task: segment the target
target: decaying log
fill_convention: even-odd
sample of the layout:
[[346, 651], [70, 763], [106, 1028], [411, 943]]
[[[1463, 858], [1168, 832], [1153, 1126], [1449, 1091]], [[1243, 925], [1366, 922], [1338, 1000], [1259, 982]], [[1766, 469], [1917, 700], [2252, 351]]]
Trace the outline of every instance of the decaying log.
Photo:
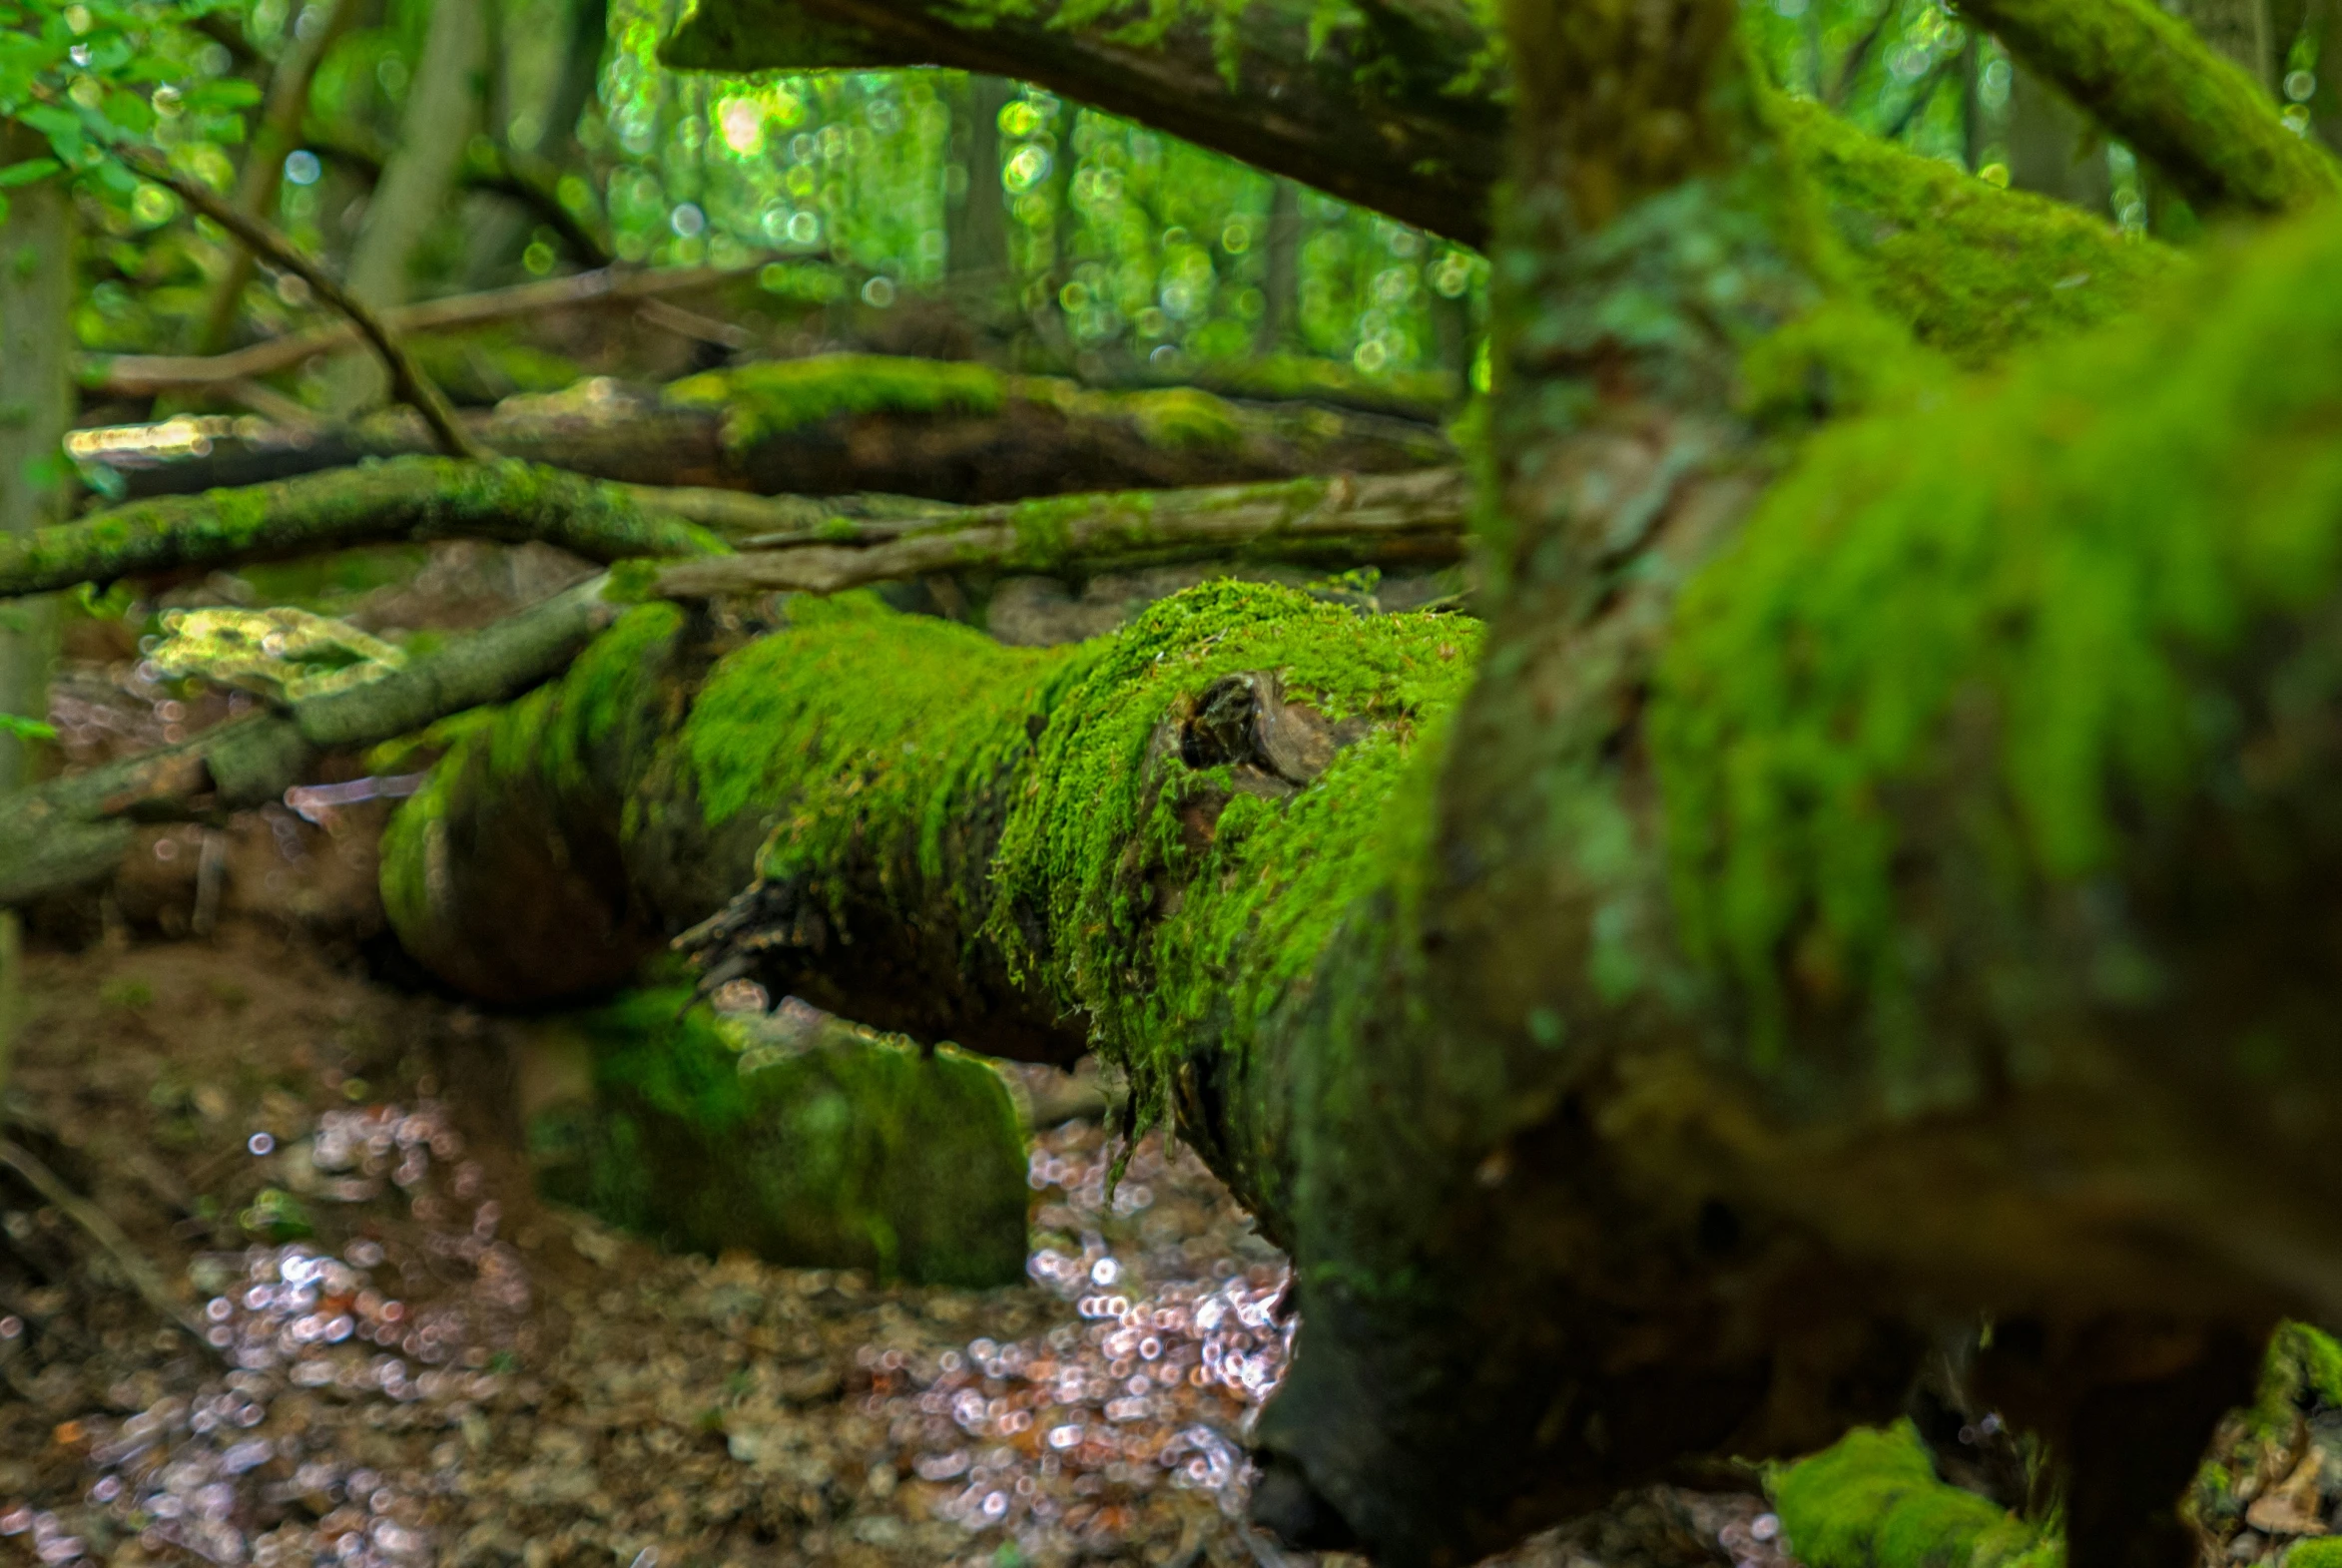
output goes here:
[[742, 538], [739, 553], [663, 567], [654, 581], [659, 595], [685, 597], [779, 590], [824, 593], [942, 572], [1055, 573], [1072, 566], [1095, 570], [1195, 559], [1315, 560], [1358, 565], [1446, 565], [1463, 558], [1469, 485], [1460, 470], [1436, 469], [1401, 475], [1307, 479], [1242, 486], [1081, 496], [952, 510], [935, 519], [863, 521], [771, 538]]
[[[1341, 471], [1388, 472], [1452, 463], [1455, 450], [1440, 430], [1412, 421], [1309, 405], [1241, 403], [1185, 388], [1096, 393], [1050, 378], [1007, 376], [980, 366], [858, 354], [746, 365], [651, 389], [595, 379], [563, 393], [509, 397], [491, 413], [459, 416], [480, 440], [506, 456], [630, 483], [817, 495], [876, 491], [981, 503], [1084, 490], [1155, 488]], [[349, 426], [291, 428], [222, 417], [78, 432], [70, 444], [77, 461], [110, 469], [131, 498], [256, 483], [432, 448], [413, 418], [391, 412]]]

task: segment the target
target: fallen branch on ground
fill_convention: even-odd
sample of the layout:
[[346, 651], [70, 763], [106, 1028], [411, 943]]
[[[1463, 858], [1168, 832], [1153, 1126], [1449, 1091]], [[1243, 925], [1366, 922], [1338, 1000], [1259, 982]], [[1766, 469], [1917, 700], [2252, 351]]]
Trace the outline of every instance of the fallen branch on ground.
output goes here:
[[358, 748], [412, 733], [449, 714], [510, 700], [556, 674], [618, 612], [601, 597], [608, 580], [599, 576], [372, 682], [227, 722], [173, 746], [0, 798], [0, 906], [18, 904], [106, 874], [132, 841], [135, 822], [206, 816], [274, 801], [300, 782], [322, 752]]
[[209, 1351], [213, 1349], [202, 1320], [183, 1308], [172, 1297], [160, 1272], [140, 1253], [112, 1218], [91, 1201], [82, 1197], [27, 1150], [12, 1141], [0, 1137], [0, 1165], [15, 1173], [102, 1249], [135, 1291], [155, 1311], [190, 1334]]
[[1339, 560], [1355, 564], [1452, 563], [1463, 556], [1470, 485], [1460, 469], [1436, 469], [1401, 475], [1312, 478], [1269, 484], [1062, 498], [957, 510], [924, 520], [870, 521], [829, 532], [815, 530], [745, 543], [766, 547], [667, 566], [656, 578], [659, 595], [680, 598], [779, 590], [831, 593], [869, 584], [948, 572], [1050, 573], [1071, 565], [1134, 564], [1220, 556]]
[[[745, 274], [743, 270], [711, 268], [637, 269], [615, 266], [563, 277], [382, 309], [376, 316], [389, 331], [402, 335], [511, 320], [566, 309], [625, 303], [712, 286]], [[144, 396], [166, 391], [213, 387], [288, 370], [319, 354], [344, 351], [361, 341], [356, 327], [341, 320], [215, 355], [91, 355], [82, 362], [82, 385], [104, 395]]]

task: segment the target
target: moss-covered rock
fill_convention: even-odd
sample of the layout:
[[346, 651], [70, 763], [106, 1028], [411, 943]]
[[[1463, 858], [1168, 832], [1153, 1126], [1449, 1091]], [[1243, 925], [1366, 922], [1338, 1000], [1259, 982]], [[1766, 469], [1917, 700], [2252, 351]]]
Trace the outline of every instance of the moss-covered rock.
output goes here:
[[882, 1280], [981, 1289], [1023, 1278], [1027, 1203], [1024, 1140], [1008, 1090], [990, 1065], [946, 1046], [926, 1053], [910, 1042], [834, 1022], [793, 1029], [691, 1008], [688, 990], [646, 990], [574, 1018], [539, 1049], [582, 1052], [589, 1095], [557, 1097], [530, 1116], [529, 1143], [545, 1195], [671, 1245], [706, 1252], [739, 1248], [785, 1266], [862, 1268]]

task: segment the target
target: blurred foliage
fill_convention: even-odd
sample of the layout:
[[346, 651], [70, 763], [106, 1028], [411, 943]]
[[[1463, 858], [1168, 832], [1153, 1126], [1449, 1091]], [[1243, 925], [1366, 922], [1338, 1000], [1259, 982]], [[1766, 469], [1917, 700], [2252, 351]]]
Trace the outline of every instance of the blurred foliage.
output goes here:
[[[1473, 365], [1485, 290], [1485, 261], [1449, 242], [1305, 190], [1279, 206], [1275, 180], [1229, 160], [1026, 86], [1009, 92], [988, 138], [970, 120], [993, 103], [959, 73], [921, 70], [738, 77], [668, 71], [655, 59], [679, 0], [610, 0], [595, 85], [574, 125], [554, 125], [577, 24], [601, 17], [600, 0], [495, 0], [497, 48], [476, 164], [541, 168], [548, 196], [630, 263], [756, 268], [775, 314], [844, 309], [867, 323], [938, 295], [985, 336], [976, 351], [1020, 368], [1070, 369], [1103, 378], [1225, 376], [1264, 359], [1307, 360], [1373, 384], [1454, 386]], [[227, 191], [276, 59], [333, 15], [321, 0], [0, 0], [0, 110], [44, 130], [86, 194], [84, 287], [75, 326], [89, 349], [152, 352], [180, 348], [231, 254], [210, 225], [183, 223], [176, 198], [132, 178], [90, 145], [108, 134], [149, 138], [188, 171]], [[1747, 0], [1753, 42], [1779, 85], [1925, 154], [2005, 183], [2011, 62], [1938, 0]], [[432, 0], [344, 0], [355, 11], [333, 38], [308, 94], [308, 144], [290, 155], [273, 217], [296, 242], [335, 262], [345, 261], [374, 173], [348, 149], [389, 145], [422, 47]], [[525, 221], [503, 254], [481, 253], [481, 216], [512, 197], [478, 189], [460, 195], [417, 261], [417, 295], [457, 292], [544, 276], [571, 265], [554, 229]], [[2288, 112], [2305, 126], [2325, 113], [2317, 60], [2328, 13], [2301, 0], [2274, 0]], [[264, 266], [243, 300], [246, 336], [278, 334], [315, 319], [303, 287]], [[2123, 148], [2108, 147], [2114, 218], [2144, 228], [2147, 182]], [[951, 236], [1005, 233], [1004, 256], [952, 256]], [[555, 373], [552, 365], [474, 376], [486, 391]], [[51, 173], [45, 161], [0, 170], [0, 187]], [[962, 223], [969, 203], [998, 203], [999, 225]]]

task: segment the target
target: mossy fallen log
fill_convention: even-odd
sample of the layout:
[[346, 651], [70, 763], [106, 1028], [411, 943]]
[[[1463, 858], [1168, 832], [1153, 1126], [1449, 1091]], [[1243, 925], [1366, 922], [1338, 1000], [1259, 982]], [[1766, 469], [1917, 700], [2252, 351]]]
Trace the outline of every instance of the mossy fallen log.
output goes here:
[[1576, 623], [1524, 586], [1487, 632], [1455, 616], [1363, 618], [1286, 591], [1218, 584], [1154, 606], [1122, 634], [1068, 650], [1025, 652], [858, 599], [790, 602], [785, 622], [741, 645], [679, 607], [637, 609], [566, 677], [461, 744], [391, 826], [384, 893], [402, 939], [453, 982], [515, 1000], [616, 984], [642, 955], [755, 884], [701, 940], [708, 961], [913, 1036], [1058, 1061], [1093, 1043], [1130, 1066], [1139, 1115], [1170, 1115], [1298, 1261], [1305, 1343], [1260, 1439], [1394, 1562], [1439, 1562], [1704, 1456], [1796, 1453], [1892, 1415], [1938, 1319], [1915, 1299], [1992, 1313], [2010, 1415], [2037, 1423], [2125, 1508], [2090, 1520], [2101, 1553], [2177, 1490], [2258, 1334], [2278, 1317], [2342, 1304], [2324, 1262], [2342, 1255], [2321, 1131], [2342, 1094], [2320, 1043], [2334, 969], [2318, 937], [2342, 852], [2326, 808], [2342, 764], [2325, 738], [2342, 520], [2320, 434], [2342, 398], [2342, 310], [2322, 308], [2342, 222], [2317, 220], [2225, 261], [2151, 318], [1971, 386], [1929, 381], [1920, 405], [1824, 433], [1752, 513], [1685, 489], [1596, 598], [1560, 552], [1543, 565], [1591, 618]]
[[594, 1011], [540, 1024], [527, 1050], [520, 1079], [543, 1084], [529, 1109], [527, 1142], [541, 1192], [671, 1246], [715, 1254], [735, 1248], [788, 1267], [863, 1268], [880, 1281], [986, 1289], [1023, 1280], [1028, 1199], [1024, 1139], [1007, 1089], [992, 1065], [947, 1047], [931, 1051], [835, 1022], [785, 1030], [769, 1020], [712, 1016], [685, 988], [635, 992]]
[[[514, 396], [487, 413], [464, 413], [464, 427], [499, 454], [595, 477], [641, 484], [820, 495], [876, 491], [961, 502], [995, 502], [1084, 490], [1158, 488], [1336, 472], [1389, 472], [1452, 463], [1455, 451], [1440, 429], [1411, 420], [1307, 404], [1238, 402], [1189, 387], [1096, 392], [1053, 378], [1008, 375], [978, 364], [872, 355], [838, 354], [742, 365], [651, 388], [595, 379], [558, 393]], [[132, 498], [254, 484], [379, 458], [428, 451], [425, 430], [410, 416], [393, 411], [343, 427], [294, 427], [219, 417], [79, 432], [69, 445], [84, 468], [107, 470], [106, 486]]]

